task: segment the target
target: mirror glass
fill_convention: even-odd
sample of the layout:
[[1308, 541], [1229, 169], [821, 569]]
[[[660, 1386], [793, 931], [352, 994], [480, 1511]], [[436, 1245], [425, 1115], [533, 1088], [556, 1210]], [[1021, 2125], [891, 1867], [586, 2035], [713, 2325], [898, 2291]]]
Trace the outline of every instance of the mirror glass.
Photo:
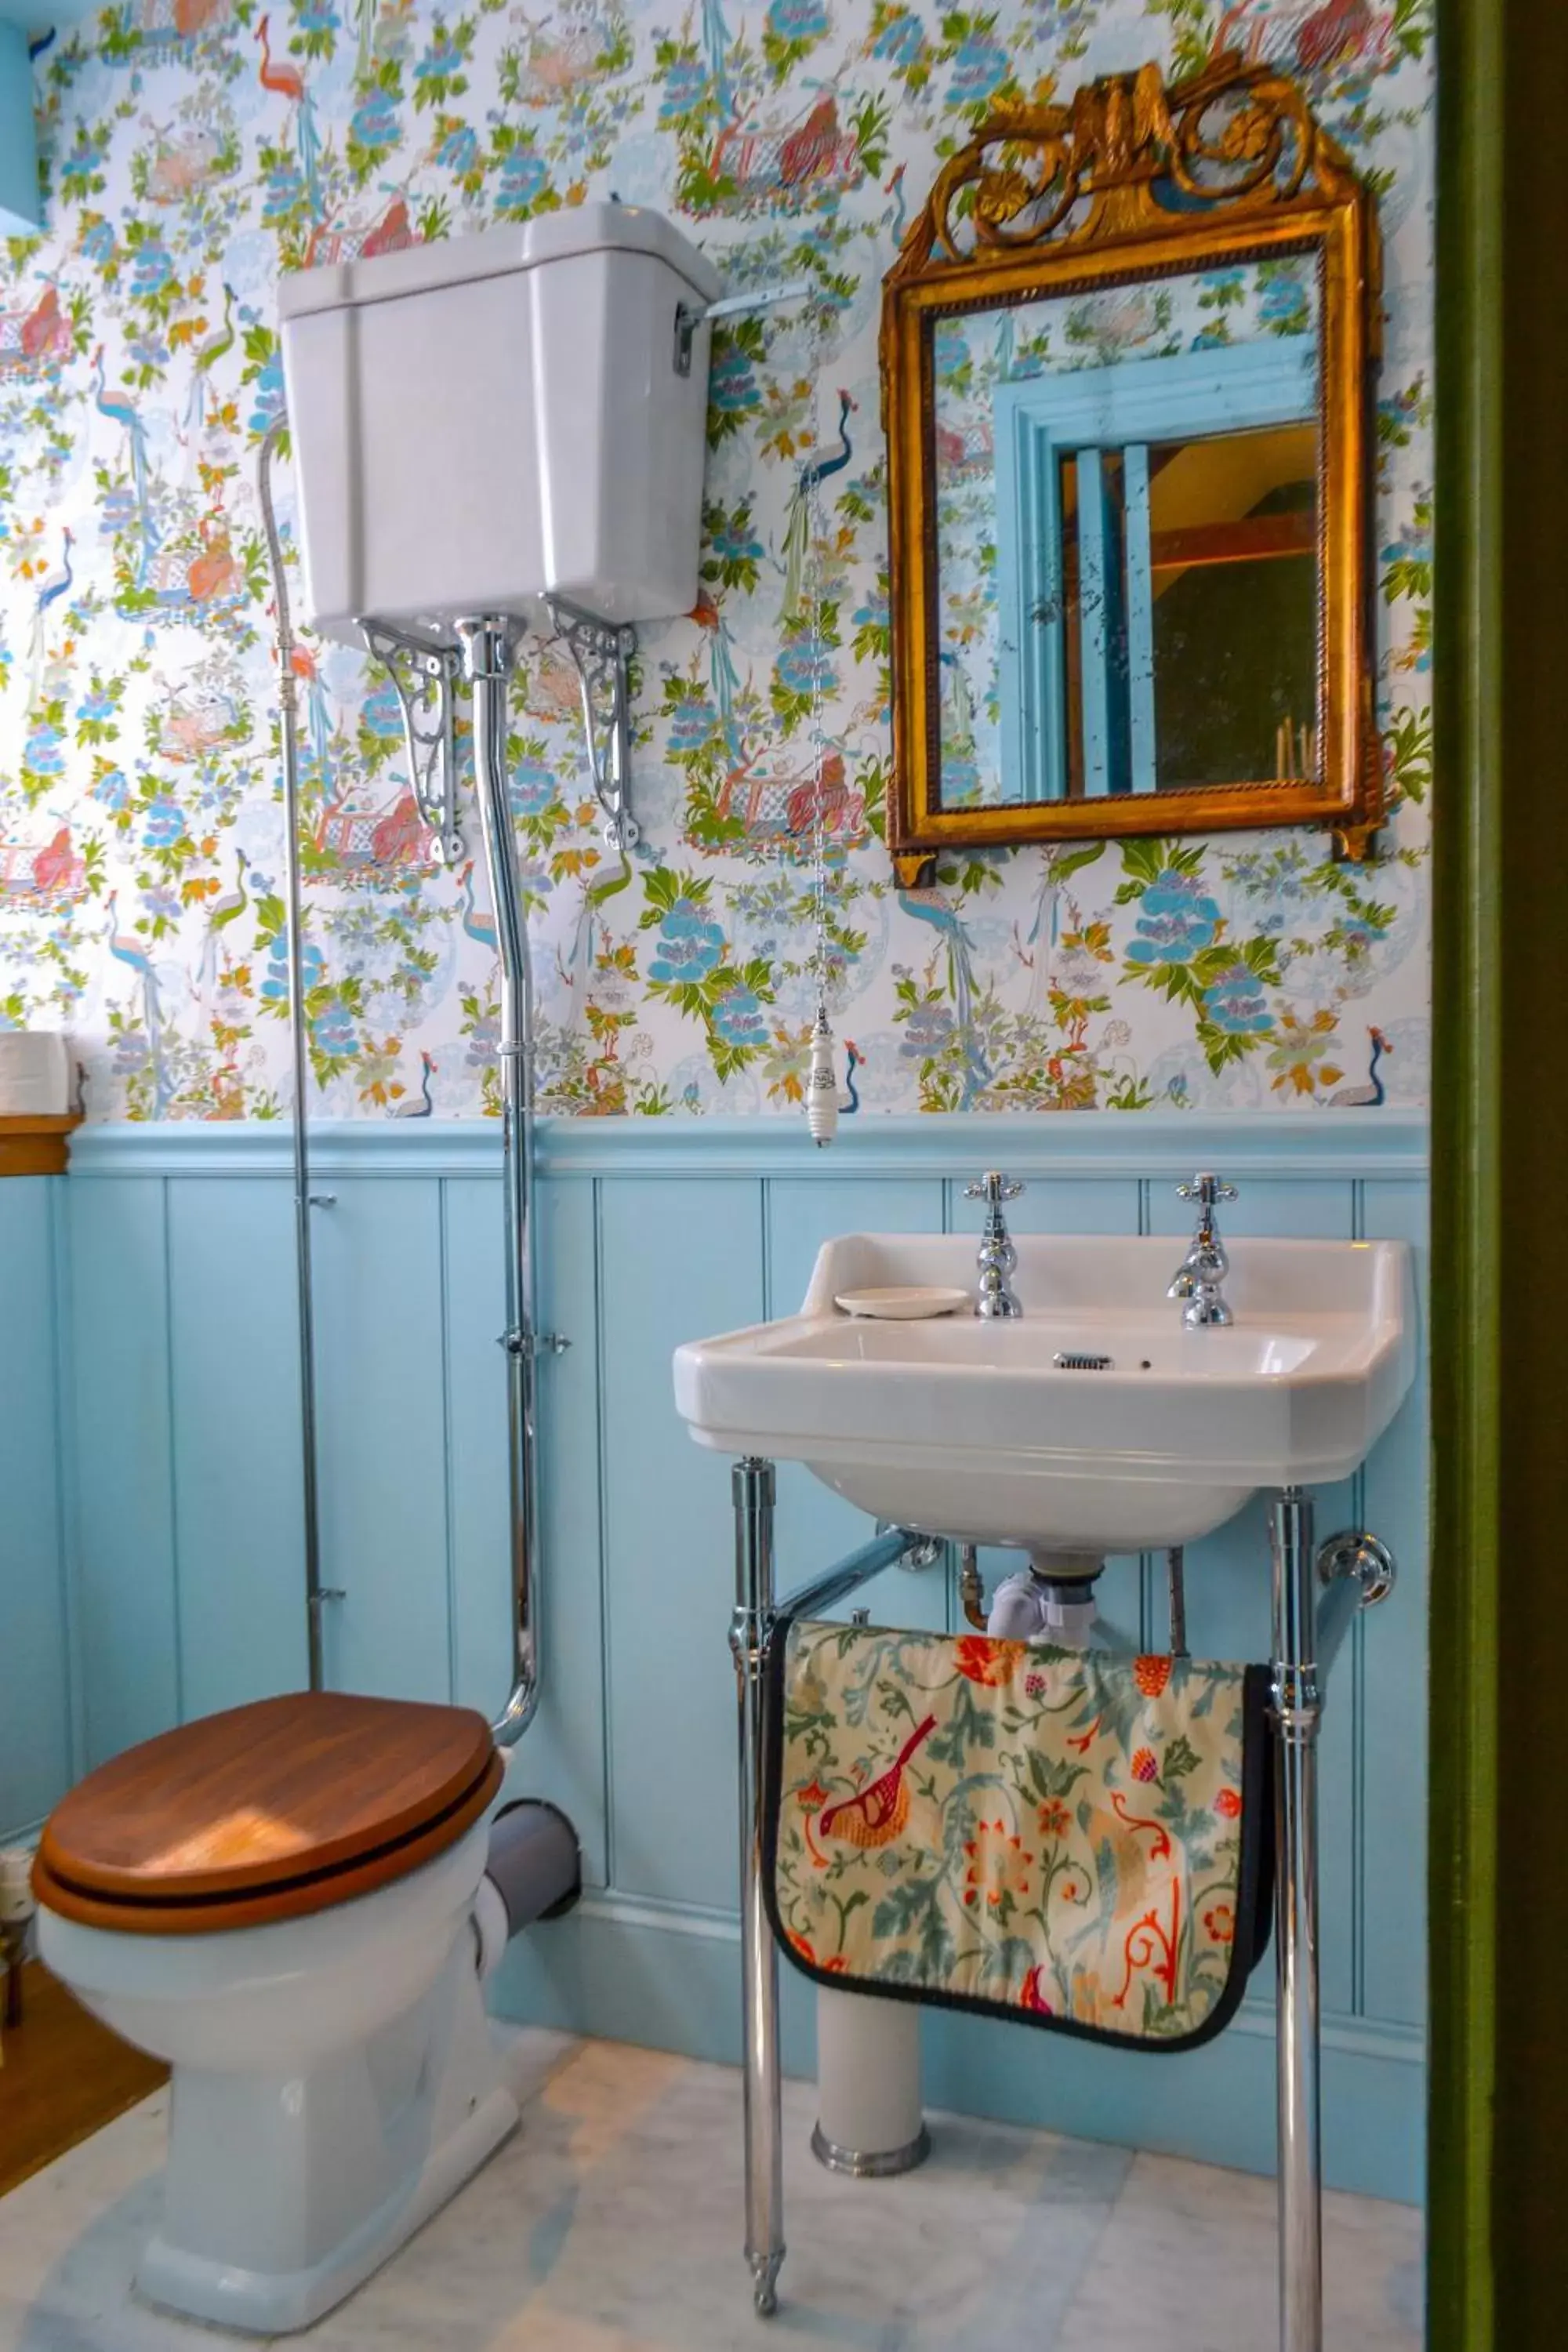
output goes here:
[[930, 323], [936, 507], [934, 595], [940, 759], [936, 804], [944, 812], [1124, 797], [1291, 780], [1322, 781], [1319, 249], [1310, 245], [1265, 258], [1120, 282], [1002, 306], [935, 312]]

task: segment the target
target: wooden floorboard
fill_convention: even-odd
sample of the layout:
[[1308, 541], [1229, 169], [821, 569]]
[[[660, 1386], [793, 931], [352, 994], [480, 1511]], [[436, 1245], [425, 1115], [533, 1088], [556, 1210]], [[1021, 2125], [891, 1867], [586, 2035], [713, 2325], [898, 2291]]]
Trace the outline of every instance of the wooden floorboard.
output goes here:
[[0, 2030], [0, 2196], [142, 2099], [167, 2079], [167, 2069], [121, 2040], [92, 2016], [38, 1962], [30, 1961], [24, 1970], [24, 2017], [20, 2026]]

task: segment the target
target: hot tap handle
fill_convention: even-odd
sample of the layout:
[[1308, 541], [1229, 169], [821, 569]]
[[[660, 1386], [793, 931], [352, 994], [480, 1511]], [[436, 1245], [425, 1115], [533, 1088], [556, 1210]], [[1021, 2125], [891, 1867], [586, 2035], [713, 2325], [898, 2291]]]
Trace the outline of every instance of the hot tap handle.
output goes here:
[[1011, 1178], [998, 1171], [987, 1171], [982, 1178], [969, 1183], [965, 1189], [965, 1198], [983, 1199], [994, 1207], [1021, 1194], [1026, 1189], [1024, 1181]]
[[1215, 1173], [1199, 1171], [1191, 1181], [1184, 1182], [1177, 1187], [1177, 1196], [1183, 1200], [1198, 1202], [1205, 1211], [1212, 1210], [1218, 1203], [1236, 1200], [1238, 1196], [1237, 1187], [1222, 1180]]

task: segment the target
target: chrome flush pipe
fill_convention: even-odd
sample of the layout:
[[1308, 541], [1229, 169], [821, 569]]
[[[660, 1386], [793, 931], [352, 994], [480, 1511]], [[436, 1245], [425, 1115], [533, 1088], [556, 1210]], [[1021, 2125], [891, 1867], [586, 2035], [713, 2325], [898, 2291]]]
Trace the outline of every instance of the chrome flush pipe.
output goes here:
[[457, 635], [472, 695], [475, 779], [500, 968], [500, 1032], [498, 1047], [502, 1102], [506, 1328], [500, 1340], [507, 1359], [510, 1528], [514, 1673], [512, 1689], [491, 1731], [501, 1746], [515, 1744], [533, 1717], [540, 1695], [541, 1531], [535, 1360], [542, 1347], [557, 1349], [565, 1343], [535, 1333], [532, 1227], [534, 1033], [531, 959], [507, 776], [508, 682], [516, 636], [516, 625], [500, 617], [486, 616], [458, 622]]
[[[502, 1115], [507, 1358], [513, 1676], [506, 1704], [490, 1728], [499, 1745], [512, 1746], [531, 1723], [539, 1701], [541, 1558], [535, 1362], [541, 1349], [561, 1350], [565, 1340], [535, 1333], [531, 1221], [533, 1052], [531, 971], [506, 771], [508, 684], [517, 625], [488, 615], [458, 624], [464, 669], [472, 689], [476, 780], [501, 974], [500, 1067]], [[289, 605], [271, 487], [271, 463], [288, 425], [279, 416], [262, 439], [258, 467], [258, 492], [275, 598], [286, 830], [285, 902], [294, 1096], [293, 1153], [309, 1679], [312, 1690], [324, 1684], [321, 1615], [326, 1601], [342, 1596], [321, 1582], [321, 1539], [307, 1102], [309, 1059], [304, 1030], [297, 709]]]
[[307, 1101], [309, 1066], [303, 1013], [302, 932], [299, 845], [300, 819], [297, 710], [291, 625], [283, 556], [276, 520], [271, 484], [272, 459], [287, 428], [287, 418], [279, 415], [267, 430], [259, 451], [258, 488], [273, 587], [279, 672], [280, 733], [285, 814], [285, 917], [293, 1090], [292, 1134], [301, 1443], [302, 1505], [309, 1687], [320, 1691], [323, 1682], [321, 1613], [329, 1594], [321, 1583], [316, 1395]]

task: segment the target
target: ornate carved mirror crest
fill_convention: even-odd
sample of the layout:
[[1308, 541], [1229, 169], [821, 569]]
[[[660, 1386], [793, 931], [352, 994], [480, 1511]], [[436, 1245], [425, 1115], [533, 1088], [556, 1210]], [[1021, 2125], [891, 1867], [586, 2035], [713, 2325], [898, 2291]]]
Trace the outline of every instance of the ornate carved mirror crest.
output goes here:
[[889, 846], [907, 883], [944, 848], [1303, 823], [1331, 828], [1342, 853], [1362, 856], [1382, 812], [1382, 772], [1368, 668], [1369, 403], [1379, 323], [1378, 245], [1372, 197], [1288, 77], [1229, 53], [1168, 88], [1157, 65], [1082, 86], [1066, 105], [997, 114], [944, 166], [884, 284], [881, 363], [889, 464], [895, 769]]

